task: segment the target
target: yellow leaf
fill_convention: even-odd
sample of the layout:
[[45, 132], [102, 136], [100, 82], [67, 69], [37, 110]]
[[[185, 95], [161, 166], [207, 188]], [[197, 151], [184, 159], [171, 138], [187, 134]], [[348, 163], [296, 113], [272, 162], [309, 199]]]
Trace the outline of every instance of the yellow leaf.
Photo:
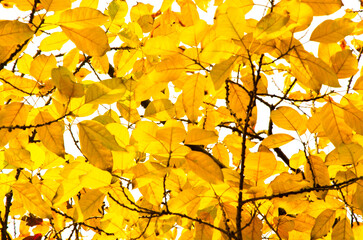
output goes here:
[[335, 211], [330, 209], [326, 209], [321, 213], [319, 215], [316, 219], [315, 223], [311, 232], [311, 239], [318, 239], [322, 237], [328, 233], [333, 225], [335, 220], [335, 216], [336, 212]]
[[129, 142], [130, 138], [128, 129], [124, 126], [118, 123], [109, 123], [111, 124], [107, 124], [106, 127], [107, 130], [115, 135], [115, 139], [120, 146], [124, 148], [128, 145], [129, 145]]
[[[102, 137], [100, 140], [98, 137], [99, 133], [94, 133], [93, 129], [86, 126], [85, 128], [80, 124], [78, 124], [79, 136], [81, 147], [83, 154], [87, 157], [91, 164], [101, 169], [108, 170], [112, 170], [113, 160], [111, 150], [104, 146], [102, 142]], [[92, 121], [90, 125], [99, 125]], [[110, 133], [106, 130], [111, 137], [114, 137]], [[90, 119], [85, 121], [91, 121]], [[90, 132], [87, 131], [90, 130]]]
[[293, 191], [298, 191], [306, 187], [308, 187], [309, 183], [303, 179], [303, 178], [301, 174], [290, 174], [286, 172], [284, 172], [279, 175], [271, 182], [270, 186], [272, 189], [274, 194], [278, 194], [285, 193]]
[[121, 147], [120, 147], [116, 141], [114, 136], [109, 132], [105, 126], [98, 122], [93, 120], [85, 120], [79, 123], [78, 122], [78, 127], [90, 140], [97, 141], [101, 143], [107, 148], [114, 151], [120, 151], [125, 150]]
[[345, 143], [341, 144], [327, 155], [325, 161], [326, 165], [343, 165], [352, 164], [356, 167], [358, 164], [358, 162], [363, 154], [363, 147], [360, 145], [356, 143], [344, 144]]
[[229, 154], [227, 149], [223, 144], [219, 143], [217, 143], [212, 149], [213, 156], [215, 157], [226, 166], [229, 166], [230, 164], [230, 159]]
[[340, 0], [302, 0], [301, 2], [308, 4], [310, 6], [314, 13], [314, 16], [319, 16], [332, 14], [333, 13], [340, 9], [343, 5], [342, 1]]
[[29, 182], [24, 182], [26, 183], [17, 183], [13, 184], [12, 189], [14, 190], [15, 200], [21, 202], [23, 205], [25, 209], [41, 218], [51, 218], [52, 214], [51, 215], [51, 210], [47, 203], [43, 200], [39, 191], [33, 184]]
[[33, 59], [29, 54], [24, 54], [18, 59], [17, 66], [20, 72], [26, 74], [30, 74], [30, 66]]
[[186, 114], [188, 116], [189, 120], [193, 122], [197, 122], [200, 114], [200, 110], [199, 109], [203, 102], [205, 86], [206, 82], [205, 76], [204, 76], [200, 74], [194, 74], [193, 76], [189, 76], [185, 79], [186, 81], [183, 87], [183, 103]]
[[93, 66], [99, 73], [106, 74], [108, 73], [110, 65], [107, 55], [103, 55], [102, 57], [93, 57], [91, 60], [91, 62]]
[[79, 177], [81, 185], [85, 187], [86, 188], [94, 189], [101, 188], [107, 186], [112, 183], [111, 182], [112, 176], [109, 172], [105, 171], [86, 163], [82, 163], [76, 166], [82, 170], [80, 171], [84, 171], [84, 174], [80, 175]]
[[258, 152], [256, 153], [250, 153], [246, 156], [245, 163], [245, 174], [246, 178], [252, 180], [257, 184], [259, 181], [264, 180], [272, 175], [275, 170], [276, 170], [277, 166], [277, 161], [273, 153], [269, 152]]
[[[245, 18], [244, 19], [245, 14], [245, 10], [241, 8], [235, 7], [229, 7], [225, 13], [220, 14], [216, 16], [216, 32], [217, 36], [222, 36], [234, 39], [241, 40], [244, 35], [245, 35], [247, 24]], [[222, 46], [221, 44], [220, 47]]]
[[83, 187], [83, 185], [81, 185], [79, 179], [77, 178], [73, 178], [67, 179], [67, 178], [62, 180], [60, 185], [59, 186], [56, 191], [56, 193], [53, 198], [52, 201], [53, 206], [57, 206], [63, 203], [69, 199], [77, 194]]
[[[12, 73], [12, 75], [8, 77], [4, 77], [4, 78], [8, 83], [3, 86], [3, 89], [4, 93], [13, 94], [17, 96], [26, 96], [30, 95], [27, 93], [31, 93], [35, 94], [39, 93], [39, 90], [40, 84], [36, 81], [26, 78], [19, 76], [13, 75]], [[20, 92], [19, 89], [21, 89], [26, 92]]]
[[199, 57], [201, 62], [210, 63], [208, 64], [216, 63], [220, 63], [225, 60], [229, 59], [230, 57], [235, 55], [241, 48], [231, 40], [217, 40], [209, 43], [203, 50]]
[[83, 85], [80, 84], [75, 82], [75, 79], [73, 75], [67, 68], [63, 67], [60, 67], [52, 69], [51, 73], [52, 77], [52, 80], [55, 86], [56, 86], [60, 93], [68, 97], [73, 97], [78, 98], [83, 96], [84, 92]]
[[79, 222], [85, 221], [86, 220], [92, 217], [101, 217], [102, 215], [100, 211], [104, 200], [106, 195], [102, 192], [97, 189], [90, 189], [85, 191], [87, 192], [83, 194], [82, 193], [81, 198], [78, 202], [79, 210], [77, 208], [74, 215], [75, 220]]
[[109, 4], [108, 9], [108, 14], [110, 17], [113, 25], [114, 24], [120, 25], [123, 24], [125, 21], [125, 19], [124, 19], [128, 12], [128, 6], [126, 2], [127, 1], [116, 0], [114, 0]]
[[214, 162], [212, 158], [208, 156], [208, 155], [201, 152], [193, 151], [189, 152], [185, 157], [190, 169], [198, 175], [199, 177], [212, 184], [217, 184], [223, 182], [224, 177], [221, 169], [218, 165], [218, 164]]
[[86, 54], [92, 56], [103, 56], [106, 52], [110, 50], [109, 44], [108, 43], [108, 39], [103, 29], [99, 27], [86, 28], [82, 29], [75, 29], [64, 26], [61, 26], [63, 31], [74, 44], [82, 51]]
[[51, 54], [50, 56], [42, 55], [39, 56], [34, 59], [31, 64], [29, 69], [30, 73], [34, 78], [43, 83], [44, 81], [49, 79], [51, 77], [51, 73], [52, 69], [57, 67], [57, 61], [54, 55]]
[[330, 59], [333, 55], [342, 50], [338, 43], [319, 43], [318, 55], [324, 62], [329, 64], [331, 61]]
[[353, 22], [349, 19], [343, 18], [339, 18], [341, 19], [330, 20], [326, 20], [317, 26], [314, 30], [311, 35], [310, 40], [325, 43], [332, 43], [337, 42], [341, 40], [345, 37], [353, 32], [355, 28], [355, 23]]
[[206, 190], [204, 186], [200, 186], [188, 189], [187, 189], [178, 194], [177, 197], [170, 200], [170, 204], [168, 204], [171, 211], [187, 214], [192, 217], [196, 215], [197, 212], [200, 205], [201, 198], [199, 195], [203, 194]]
[[6, 20], [2, 20], [4, 21], [0, 21], [0, 46], [11, 46], [19, 44], [21, 44], [26, 40], [32, 37], [33, 33], [33, 32], [29, 27], [27, 24], [20, 22], [16, 20], [12, 21]]
[[294, 51], [290, 59], [292, 67], [291, 70], [293, 74], [301, 83], [317, 92], [319, 91], [322, 84], [324, 84], [333, 87], [340, 87], [338, 79], [333, 69], [322, 60], [305, 51], [301, 51], [293, 50]]
[[173, 103], [168, 99], [158, 99], [153, 101], [149, 104], [145, 110], [145, 114], [144, 115], [145, 117], [155, 121], [165, 121], [171, 119], [175, 116], [175, 111]]
[[[204, 224], [197, 222], [195, 226], [195, 231], [196, 231], [195, 235], [195, 239], [206, 240], [207, 240], [213, 239], [213, 236], [214, 230], [205, 224]], [[213, 223], [214, 222], [214, 218], [211, 215], [211, 213], [206, 212], [202, 211], [204, 212], [199, 212], [198, 217], [199, 218], [203, 220], [205, 222]], [[262, 224], [261, 225], [262, 227]]]
[[92, 8], [97, 9], [99, 2], [99, 0], [82, 0], [80, 4], [80, 7], [88, 7]]
[[326, 186], [331, 185], [330, 180], [328, 169], [324, 162], [320, 157], [312, 155], [310, 155], [308, 160], [304, 167], [306, 180], [311, 181], [309, 182], [317, 184], [320, 186]]
[[264, 139], [261, 143], [263, 145], [269, 148], [277, 148], [283, 145], [288, 143], [294, 139], [295, 138], [287, 134], [273, 134]]
[[291, 1], [286, 1], [288, 2], [283, 1], [279, 2], [274, 8], [274, 13], [275, 11], [283, 15], [285, 15], [287, 10], [288, 13], [290, 18], [288, 24], [287, 22], [288, 28], [288, 29], [294, 32], [296, 32], [304, 30], [308, 27], [309, 27], [313, 19], [313, 10], [308, 4], [304, 3], [299, 0], [293, 0]]
[[31, 161], [31, 156], [29, 151], [25, 149], [9, 148], [7, 149], [5, 149], [5, 161], [10, 164], [16, 167], [17, 168], [26, 168], [30, 170], [33, 170], [34, 163], [35, 162]]
[[244, 239], [256, 240], [261, 239], [263, 226], [262, 222], [261, 218], [260, 220], [257, 216], [254, 216], [253, 219], [249, 220], [248, 223], [250, 222], [250, 224], [246, 224], [246, 226], [242, 231], [242, 232]]
[[176, 147], [180, 146], [180, 143], [185, 140], [186, 132], [184, 126], [181, 122], [173, 120], [168, 120], [162, 128], [157, 130], [156, 135], [156, 137], [164, 142], [169, 146], [169, 150], [175, 150], [173, 149], [176, 145]]
[[194, 128], [187, 133], [184, 144], [197, 145], [206, 145], [210, 144], [215, 143], [218, 141], [218, 136], [214, 131], [210, 131], [203, 129], [198, 128]]
[[358, 109], [351, 103], [349, 103], [349, 104], [343, 107], [344, 113], [344, 120], [346, 124], [359, 134], [363, 134], [363, 111], [362, 111]]
[[121, 78], [113, 78], [111, 79], [103, 80], [99, 82], [94, 83], [89, 86], [86, 92], [85, 99], [85, 103], [100, 104], [111, 104], [121, 99], [126, 91], [126, 87], [123, 79]]
[[40, 0], [40, 1], [42, 5], [46, 10], [47, 11], [58, 11], [67, 9], [71, 7], [71, 1], [69, 0]]
[[246, 117], [247, 107], [249, 103], [250, 99], [248, 93], [237, 84], [233, 83], [228, 83], [229, 89], [228, 87], [229, 92], [228, 99], [229, 107], [232, 111], [238, 118], [245, 119]]
[[[0, 126], [17, 126], [15, 125], [21, 126], [25, 125], [26, 122], [28, 117], [28, 114], [32, 107], [19, 102], [13, 102], [3, 107], [2, 108], [0, 112]], [[21, 131], [23, 130], [20, 129], [15, 129], [11, 131], [9, 131], [9, 130], [5, 128], [0, 130], [0, 149], [4, 146]]]
[[283, 15], [278, 13], [276, 13], [275, 11], [268, 14], [261, 19], [257, 24], [257, 34], [256, 38], [259, 39], [268, 37], [271, 38], [275, 38], [281, 35], [287, 30], [286, 25], [289, 20], [289, 16], [286, 11]]
[[54, 123], [48, 124], [48, 123], [55, 120], [55, 119], [49, 112], [43, 111], [42, 111], [35, 117], [34, 122], [35, 125], [43, 125], [45, 126], [38, 127], [37, 130], [37, 134], [39, 138], [45, 147], [59, 156], [64, 156], [65, 152], [64, 142], [63, 135], [64, 131], [64, 127], [62, 121], [52, 122]]
[[138, 50], [132, 50], [128, 51], [117, 51], [115, 54], [113, 58], [115, 69], [117, 76], [123, 76], [130, 71], [133, 67], [138, 58], [142, 57], [141, 56], [141, 52]]
[[[73, 49], [67, 52], [63, 58], [63, 67], [66, 67], [68, 70], [73, 71], [75, 70], [79, 62], [80, 55], [79, 50], [78, 48], [73, 48]], [[78, 71], [77, 75], [79, 73]]]
[[283, 106], [276, 109], [271, 112], [271, 120], [272, 120], [274, 124], [283, 129], [296, 131], [300, 134], [303, 134], [306, 130], [306, 125], [307, 119], [301, 115], [294, 109], [290, 107]]
[[120, 111], [122, 117], [127, 121], [131, 123], [135, 123], [140, 120], [140, 116], [135, 106], [134, 108], [130, 102], [125, 102], [121, 103], [119, 100], [116, 105], [118, 110]]
[[177, 53], [180, 51], [178, 47], [180, 41], [176, 38], [172, 38], [171, 36], [157, 36], [147, 40], [142, 50], [145, 54], [150, 55], [172, 55]]
[[352, 131], [348, 125], [344, 121], [344, 113], [342, 108], [336, 106], [336, 103], [328, 102], [321, 110], [320, 115], [319, 113], [320, 118], [324, 131], [326, 135], [329, 139], [336, 147], [343, 143], [350, 143], [352, 136]]
[[215, 90], [219, 90], [224, 84], [225, 82], [230, 76], [234, 66], [237, 59], [237, 57], [233, 56], [228, 59], [219, 63], [215, 64], [212, 69], [210, 73], [211, 77], [213, 81]]
[[65, 11], [61, 13], [58, 23], [60, 25], [63, 27], [74, 29], [94, 28], [105, 23], [108, 17], [98, 10], [92, 8], [86, 7], [77, 7], [79, 8], [70, 9]]
[[60, 50], [65, 43], [69, 40], [65, 33], [61, 32], [54, 32], [49, 36], [43, 39], [40, 44], [39, 49], [43, 51], [48, 52], [46, 51]]
[[186, 27], [181, 33], [181, 38], [180, 40], [184, 43], [190, 46], [198, 46], [198, 44], [202, 42], [202, 41], [206, 35], [209, 28], [205, 21], [201, 20], [199, 20], [196, 24], [189, 27]]
[[348, 78], [353, 76], [354, 75], [358, 72], [358, 64], [357, 57], [352, 54], [351, 50], [347, 49], [336, 53], [332, 56], [331, 56], [330, 60], [332, 64], [332, 67], [337, 75], [338, 78]]
[[352, 228], [350, 223], [348, 219], [347, 218], [343, 218], [333, 227], [332, 236], [332, 240], [354, 240], [354, 236]]

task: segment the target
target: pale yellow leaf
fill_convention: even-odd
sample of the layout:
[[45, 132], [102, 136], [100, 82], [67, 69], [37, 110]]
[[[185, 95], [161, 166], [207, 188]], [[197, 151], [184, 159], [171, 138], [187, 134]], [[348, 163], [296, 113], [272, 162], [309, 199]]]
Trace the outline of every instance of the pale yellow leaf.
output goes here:
[[217, 184], [223, 182], [224, 177], [220, 167], [219, 167], [217, 163], [214, 162], [212, 158], [208, 156], [208, 155], [201, 152], [193, 151], [189, 152], [185, 157], [190, 169], [198, 175], [199, 177], [212, 184]]
[[20, 22], [16, 20], [12, 21], [8, 20], [2, 20], [4, 21], [0, 21], [0, 46], [10, 46], [14, 45], [21, 44], [26, 40], [32, 37], [33, 33], [29, 26], [25, 23]]
[[87, 28], [81, 29], [75, 29], [64, 26], [62, 26], [62, 30], [75, 45], [82, 51], [86, 54], [92, 56], [103, 56], [106, 52], [110, 50], [109, 44], [108, 43], [108, 39], [105, 32], [102, 28], [98, 27]]
[[261, 143], [263, 145], [269, 148], [277, 148], [288, 143], [294, 139], [295, 138], [287, 134], [273, 134], [264, 139]]
[[193, 129], [188, 131], [185, 140], [184, 144], [197, 145], [206, 145], [210, 144], [215, 143], [218, 141], [218, 135], [213, 131], [211, 131], [199, 128], [195, 128]]
[[335, 220], [335, 216], [336, 212], [335, 211], [330, 209], [326, 209], [321, 213], [319, 215], [316, 219], [315, 223], [311, 232], [311, 239], [318, 239], [322, 237], [328, 233], [331, 229]]
[[[64, 141], [63, 137], [64, 129], [64, 124], [60, 121], [54, 122], [55, 118], [48, 112], [44, 111], [42, 111], [35, 117], [34, 122], [35, 125], [44, 125], [42, 126], [37, 128], [37, 134], [40, 139], [45, 147], [59, 156], [64, 156], [65, 152]], [[49, 123], [53, 121], [53, 123], [49, 124]]]

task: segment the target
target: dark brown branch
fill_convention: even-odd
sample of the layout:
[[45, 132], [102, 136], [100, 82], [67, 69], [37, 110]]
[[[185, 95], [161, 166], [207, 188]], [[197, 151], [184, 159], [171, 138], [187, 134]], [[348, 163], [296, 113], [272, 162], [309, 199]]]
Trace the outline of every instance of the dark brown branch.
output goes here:
[[[13, 191], [11, 190], [6, 194], [5, 199], [5, 207], [4, 220], [3, 218], [2, 220], [0, 215], [1, 227], [1, 239], [6, 240], [11, 240], [11, 237], [7, 230], [8, 226], [8, 220], [10, 213], [10, 209], [12, 205], [13, 195]], [[22, 169], [18, 168], [16, 174], [15, 179], [18, 180]]]
[[72, 112], [68, 112], [68, 113], [54, 120], [40, 124], [31, 125], [27, 125], [19, 126], [21, 125], [9, 126], [0, 126], [0, 129], [8, 129], [8, 131], [11, 131], [15, 129], [20, 129], [24, 130], [26, 129], [42, 127], [47, 125], [51, 125], [53, 123], [57, 122], [61, 120], [67, 116], [69, 116], [73, 114]]
[[284, 193], [274, 194], [269, 196], [265, 196], [247, 199], [243, 201], [243, 205], [244, 204], [261, 200], [271, 200], [275, 198], [278, 198], [287, 197], [291, 195], [294, 195], [316, 191], [334, 190], [348, 186], [360, 180], [363, 180], [363, 176], [361, 177], [355, 178], [336, 184], [325, 186], [321, 186], [306, 188], [304, 188], [300, 190], [292, 191]]

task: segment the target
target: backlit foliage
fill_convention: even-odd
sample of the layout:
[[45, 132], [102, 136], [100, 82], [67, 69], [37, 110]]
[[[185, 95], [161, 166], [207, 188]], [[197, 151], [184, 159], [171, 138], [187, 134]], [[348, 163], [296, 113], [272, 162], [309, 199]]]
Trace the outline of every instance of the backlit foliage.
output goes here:
[[[158, 6], [134, 1], [62, 0], [1, 0], [2, 8], [19, 9], [16, 20], [0, 20], [0, 195], [4, 203], [0, 205], [1, 239], [107, 239], [246, 239], [363, 239], [363, 79], [359, 70], [363, 48], [363, 43], [359, 38], [363, 31], [360, 9], [349, 9], [339, 0], [272, 0], [268, 1], [238, 0], [165, 0]], [[213, 15], [208, 19], [200, 19], [205, 12]]]

